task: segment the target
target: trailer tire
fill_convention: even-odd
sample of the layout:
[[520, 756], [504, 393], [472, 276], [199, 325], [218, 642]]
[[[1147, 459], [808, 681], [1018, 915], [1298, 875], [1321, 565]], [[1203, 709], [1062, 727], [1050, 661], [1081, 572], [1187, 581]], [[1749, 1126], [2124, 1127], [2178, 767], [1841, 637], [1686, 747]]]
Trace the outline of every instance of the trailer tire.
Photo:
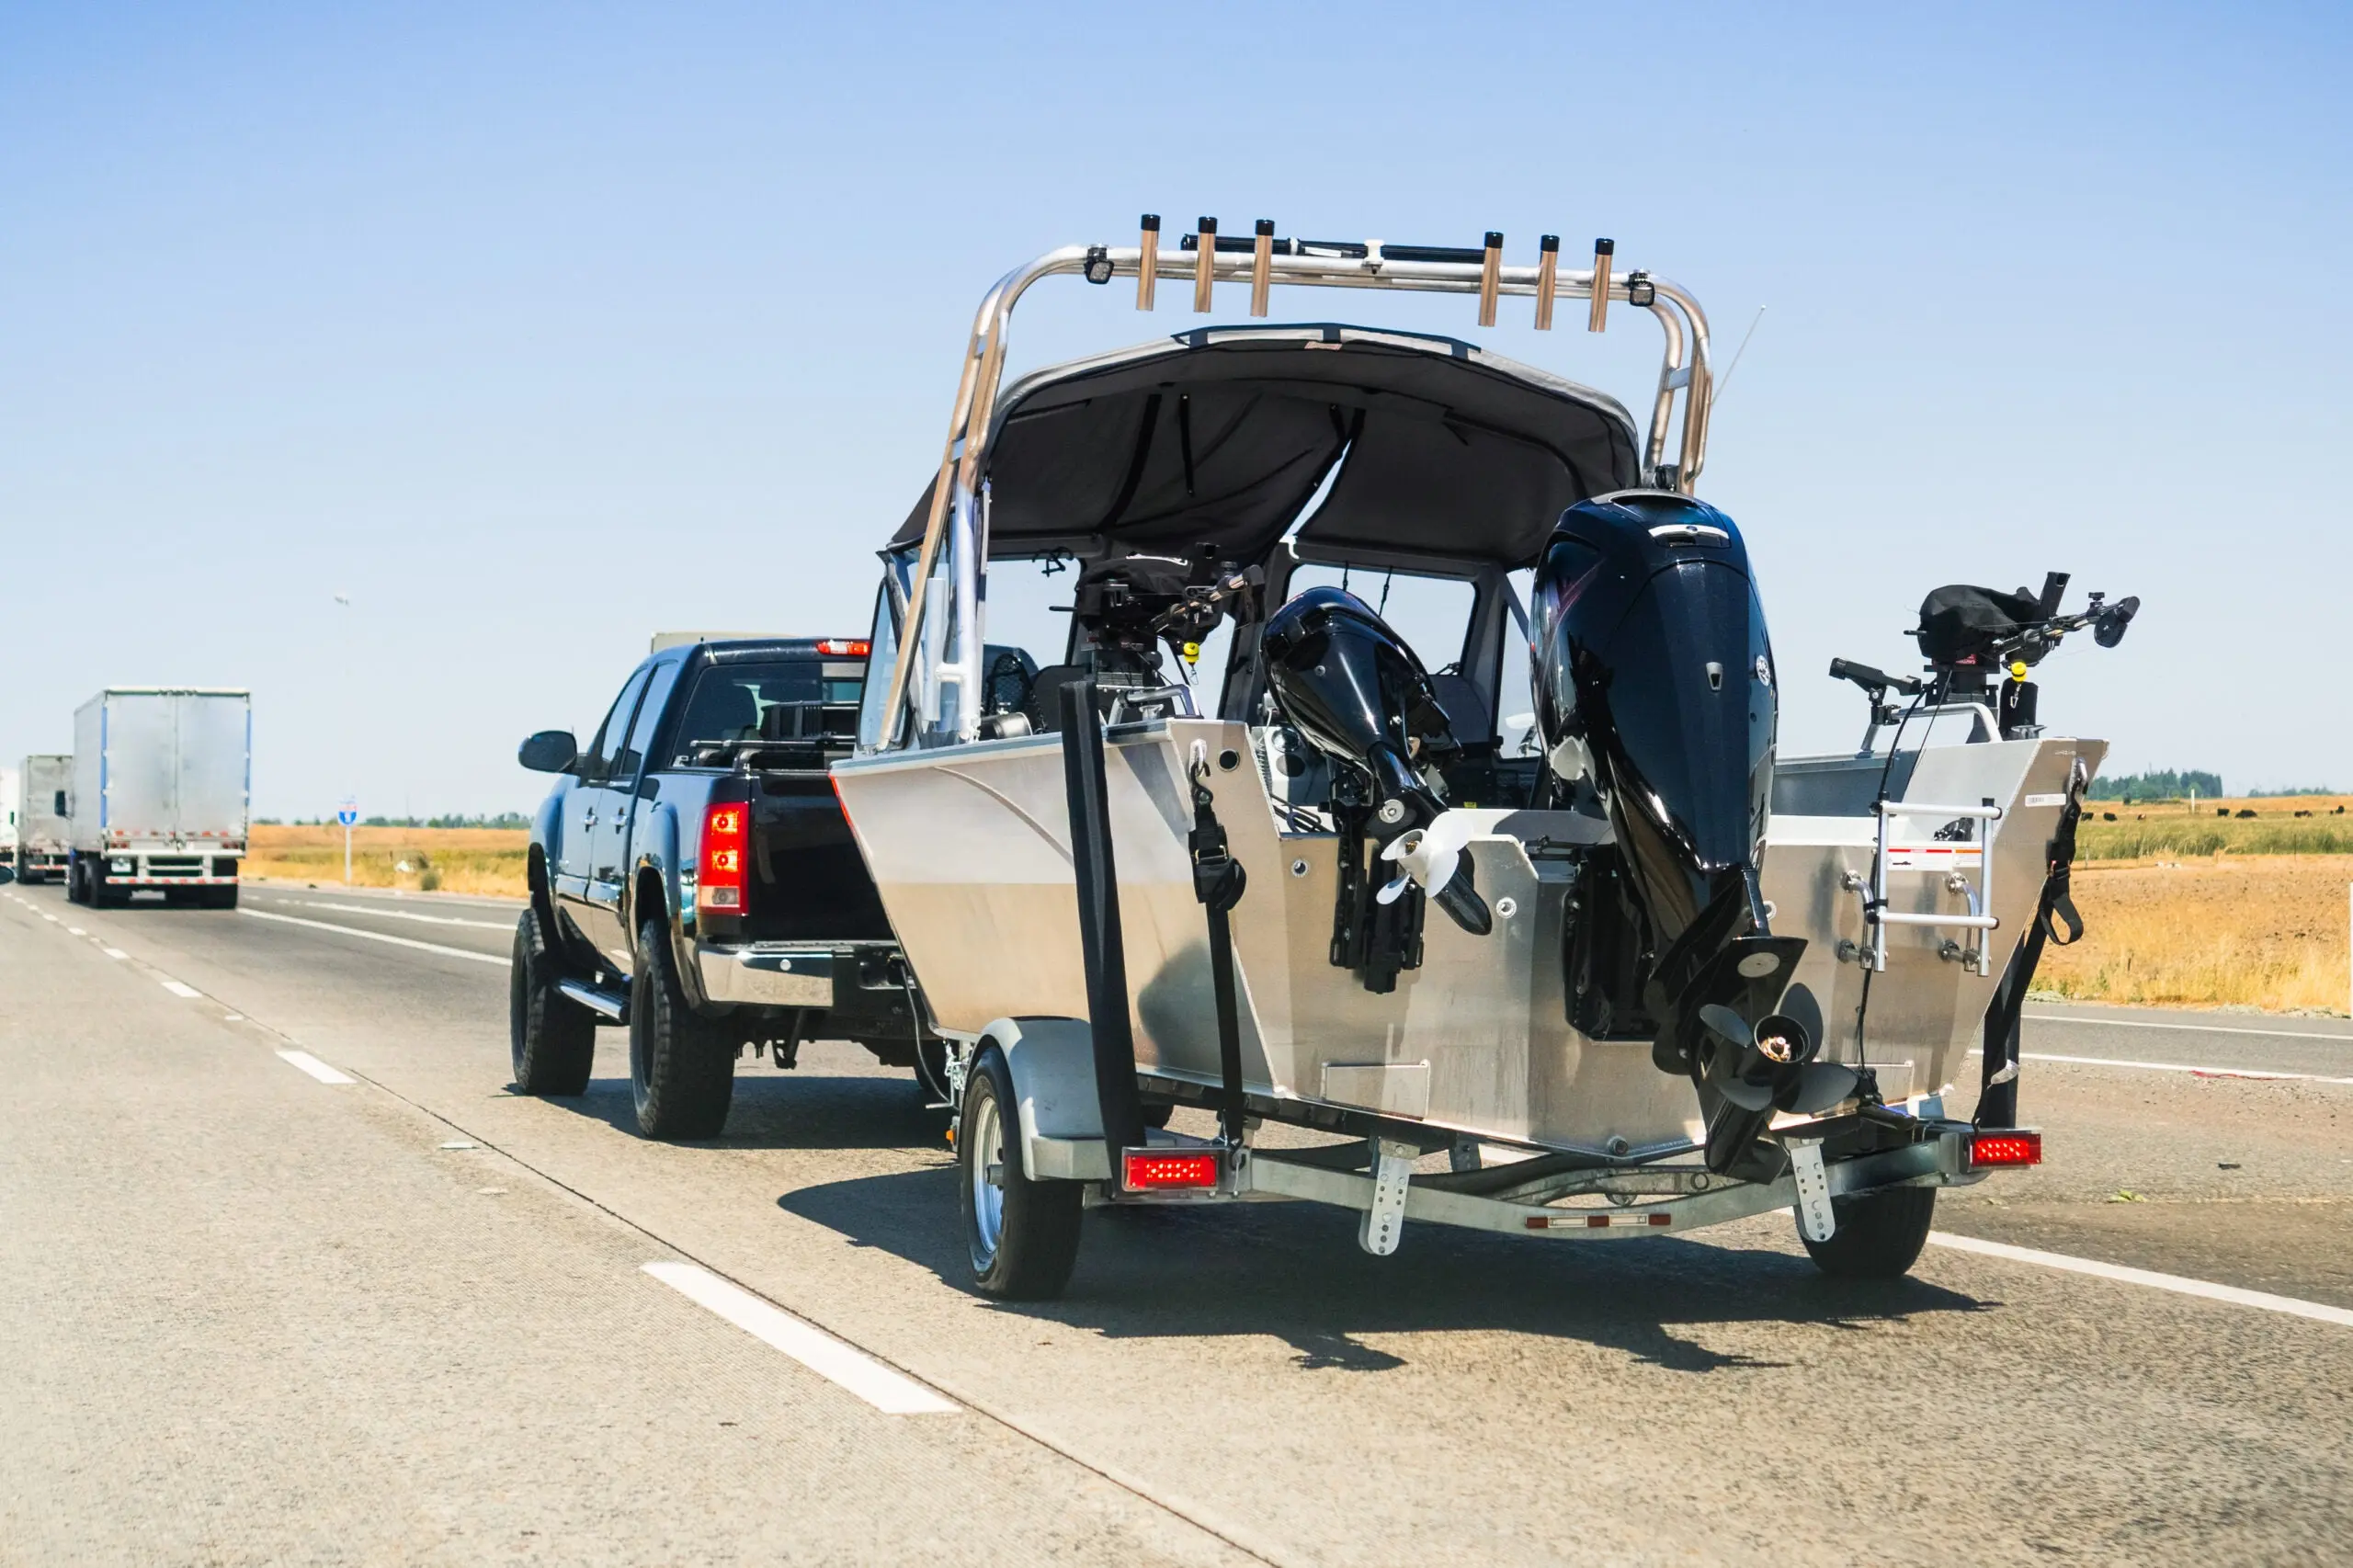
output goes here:
[[585, 1092], [592, 1072], [595, 1043], [595, 1016], [557, 990], [558, 971], [539, 908], [527, 909], [518, 922], [510, 972], [510, 1048], [514, 1084], [524, 1093], [536, 1096], [574, 1096]]
[[679, 981], [665, 922], [651, 918], [640, 929], [629, 1013], [629, 1029], [632, 1090], [638, 1128], [644, 1137], [664, 1141], [717, 1139], [723, 1130], [731, 1104], [737, 1046], [735, 1034], [717, 1028], [696, 1013]]
[[76, 856], [69, 863], [67, 877], [67, 896], [71, 903], [88, 903], [86, 865]]
[[1800, 1233], [1802, 1242], [1818, 1267], [1832, 1277], [1862, 1279], [1893, 1279], [1905, 1275], [1918, 1258], [1931, 1228], [1937, 1190], [1934, 1187], [1899, 1187], [1856, 1197], [1833, 1199], [1836, 1230], [1829, 1240], [1818, 1244]]
[[960, 1208], [975, 1284], [983, 1294], [1004, 1300], [1048, 1301], [1062, 1295], [1074, 1265], [1080, 1235], [1085, 1187], [1078, 1181], [1032, 1181], [1024, 1171], [1018, 1142], [1019, 1119], [1009, 1069], [1000, 1051], [991, 1045], [980, 1053], [969, 1073], [957, 1128]]
[[240, 886], [233, 886], [213, 889], [206, 902], [209, 907], [234, 911], [239, 905]]

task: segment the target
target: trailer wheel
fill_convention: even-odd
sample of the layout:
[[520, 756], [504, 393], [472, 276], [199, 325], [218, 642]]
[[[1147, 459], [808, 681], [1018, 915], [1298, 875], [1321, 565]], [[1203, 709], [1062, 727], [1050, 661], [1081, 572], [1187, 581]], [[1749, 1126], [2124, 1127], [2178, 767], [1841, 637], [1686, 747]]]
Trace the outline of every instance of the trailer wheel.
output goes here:
[[629, 1030], [632, 1088], [638, 1126], [643, 1136], [665, 1141], [711, 1139], [721, 1135], [731, 1106], [737, 1039], [696, 1014], [679, 982], [665, 922], [657, 918], [647, 921], [640, 931], [631, 999]]
[[1025, 1173], [1017, 1142], [1019, 1125], [1010, 1072], [1001, 1052], [993, 1045], [981, 1052], [969, 1074], [958, 1128], [960, 1206], [976, 1286], [984, 1295], [1009, 1300], [1051, 1300], [1062, 1294], [1075, 1263], [1085, 1189], [1078, 1182], [1030, 1180]]
[[514, 1082], [526, 1095], [570, 1096], [584, 1093], [590, 1077], [595, 1048], [595, 1019], [587, 1010], [555, 989], [559, 976], [538, 908], [527, 909], [518, 922], [510, 972], [510, 1046]]
[[67, 877], [67, 895], [70, 903], [88, 903], [86, 865], [76, 856], [69, 863]]
[[1816, 1265], [1826, 1274], [1839, 1278], [1886, 1279], [1903, 1277], [1918, 1258], [1931, 1228], [1937, 1188], [1930, 1187], [1900, 1187], [1857, 1197], [1833, 1199], [1836, 1230], [1830, 1240], [1819, 1244], [1800, 1234], [1801, 1240]]

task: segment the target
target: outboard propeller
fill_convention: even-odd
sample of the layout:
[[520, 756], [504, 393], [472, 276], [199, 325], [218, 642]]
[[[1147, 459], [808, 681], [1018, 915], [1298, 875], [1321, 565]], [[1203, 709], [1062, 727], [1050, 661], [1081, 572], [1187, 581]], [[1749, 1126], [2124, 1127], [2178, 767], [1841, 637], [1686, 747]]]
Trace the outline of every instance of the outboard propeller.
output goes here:
[[1478, 825], [1462, 812], [1451, 810], [1441, 812], [1427, 827], [1410, 829], [1391, 841], [1379, 858], [1398, 867], [1396, 873], [1376, 894], [1378, 903], [1392, 904], [1411, 886], [1417, 885], [1466, 930], [1482, 937], [1490, 933], [1493, 925], [1486, 903], [1470, 886], [1463, 852]]

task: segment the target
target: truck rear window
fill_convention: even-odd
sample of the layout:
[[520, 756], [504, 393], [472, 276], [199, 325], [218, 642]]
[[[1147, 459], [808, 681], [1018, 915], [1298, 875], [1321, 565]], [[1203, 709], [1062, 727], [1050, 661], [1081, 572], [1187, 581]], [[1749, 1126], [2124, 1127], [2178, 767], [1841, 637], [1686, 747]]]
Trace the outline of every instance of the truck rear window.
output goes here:
[[[699, 673], [681, 721], [674, 749], [681, 754], [696, 744], [737, 743], [761, 740], [763, 714], [779, 706], [808, 710], [803, 726], [786, 725], [787, 730], [805, 733], [852, 728], [863, 685], [863, 667], [811, 658], [707, 665]], [[838, 725], [824, 709], [850, 709]]]

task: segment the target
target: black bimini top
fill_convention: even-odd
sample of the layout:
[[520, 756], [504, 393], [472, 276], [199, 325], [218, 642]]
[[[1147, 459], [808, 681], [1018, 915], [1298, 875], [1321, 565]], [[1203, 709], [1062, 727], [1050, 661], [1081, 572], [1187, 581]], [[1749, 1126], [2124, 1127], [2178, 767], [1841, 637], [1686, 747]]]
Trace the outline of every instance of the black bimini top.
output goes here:
[[[1414, 551], [1518, 566], [1533, 562], [1560, 512], [1577, 500], [1642, 484], [1636, 427], [1623, 405], [1603, 393], [1453, 339], [1333, 324], [1205, 329], [1031, 373], [1002, 394], [988, 463], [992, 556], [1020, 556], [1055, 548], [1183, 553], [1208, 540], [1225, 560], [1256, 561], [1287, 534], [1336, 461], [1332, 488], [1297, 538], [1329, 549]], [[892, 542], [894, 550], [920, 540], [929, 513], [928, 487]]]

